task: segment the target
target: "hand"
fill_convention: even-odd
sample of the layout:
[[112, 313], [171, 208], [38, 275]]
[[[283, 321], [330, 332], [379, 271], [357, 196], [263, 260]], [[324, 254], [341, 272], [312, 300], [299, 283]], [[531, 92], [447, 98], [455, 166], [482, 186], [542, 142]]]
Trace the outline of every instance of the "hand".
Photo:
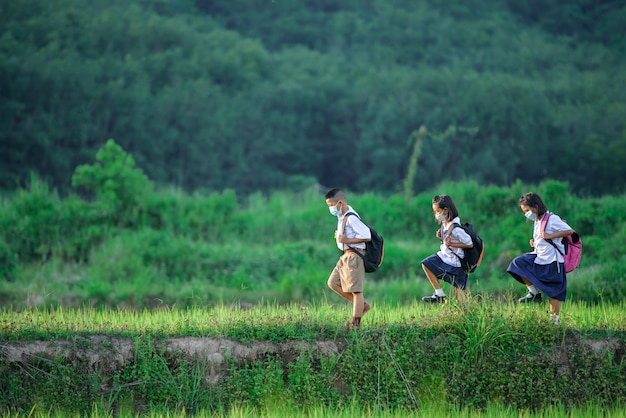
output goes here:
[[530, 239], [529, 242], [530, 247], [534, 248], [534, 239]]
[[441, 241], [441, 228], [437, 230], [436, 233], [436, 237], [440, 239]]
[[337, 239], [339, 243], [345, 243], [343, 244], [347, 243], [347, 239], [345, 235], [339, 235], [338, 234]]

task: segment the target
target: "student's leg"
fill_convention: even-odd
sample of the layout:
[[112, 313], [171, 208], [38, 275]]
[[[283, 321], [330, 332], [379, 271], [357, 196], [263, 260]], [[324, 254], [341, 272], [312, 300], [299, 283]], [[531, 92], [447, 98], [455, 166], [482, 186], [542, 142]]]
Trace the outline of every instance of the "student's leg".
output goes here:
[[[355, 294], [353, 293], [344, 292], [341, 285], [340, 274], [339, 270], [340, 268], [340, 261], [334, 269], [329, 278], [327, 283], [328, 287], [340, 296], [346, 300], [353, 304], [353, 312], [357, 309], [355, 305]], [[365, 301], [361, 292], [360, 300], [362, 300], [361, 315], [365, 313], [370, 310], [370, 304]]]
[[527, 295], [523, 297], [518, 299], [518, 303], [540, 302], [542, 301], [542, 297], [540, 292], [529, 280], [522, 276], [518, 276], [522, 282], [526, 285], [528, 291]]
[[328, 281], [328, 285], [330, 289], [331, 289], [340, 296], [352, 303], [354, 298], [353, 299], [353, 294], [349, 293], [343, 292], [341, 285], [339, 285], [333, 282], [331, 278]]
[[362, 292], [352, 292], [353, 298], [353, 314], [352, 318], [347, 325], [347, 329], [351, 330], [360, 329], [361, 323], [361, 319], [363, 315], [364, 311], [364, 301]]
[[353, 301], [353, 317], [357, 318], [361, 318], [363, 316], [364, 310], [364, 300], [363, 293], [359, 292], [355, 292], [357, 293], [352, 293]]
[[560, 323], [560, 301], [556, 299], [551, 298], [549, 299], [550, 305], [550, 319], [557, 325], [561, 324]]
[[560, 313], [560, 301], [556, 299], [551, 298], [549, 299], [550, 307], [550, 312], [554, 314], [555, 315], [559, 315]]
[[440, 289], [441, 289], [437, 276], [432, 272], [423, 264], [422, 263], [422, 267], [429, 281], [435, 290]]
[[436, 275], [422, 263], [422, 267], [429, 281], [435, 290], [435, 294], [423, 297], [422, 301], [429, 303], [438, 302], [445, 302], [445, 293], [441, 287], [438, 279]]
[[[331, 278], [328, 281], [328, 287], [340, 296], [350, 302], [354, 304], [355, 300], [355, 293], [348, 293], [343, 291], [341, 285], [338, 285], [333, 282]], [[363, 314], [367, 312], [371, 307], [369, 303], [365, 301], [361, 292], [361, 298], [363, 301]]]
[[340, 296], [350, 302], [354, 301], [351, 293], [343, 292], [341, 285], [341, 277], [340, 270], [342, 266], [342, 261], [340, 258], [330, 275], [327, 283], [328, 287]]

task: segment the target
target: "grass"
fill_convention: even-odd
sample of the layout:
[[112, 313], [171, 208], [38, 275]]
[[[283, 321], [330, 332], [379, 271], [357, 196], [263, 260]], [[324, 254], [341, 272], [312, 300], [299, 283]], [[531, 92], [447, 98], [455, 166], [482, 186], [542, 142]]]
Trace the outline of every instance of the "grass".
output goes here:
[[[128, 336], [144, 335], [167, 336], [224, 336], [236, 339], [251, 333], [247, 338], [263, 339], [268, 329], [283, 329], [284, 339], [317, 339], [321, 337], [332, 338], [341, 330], [351, 314], [351, 306], [337, 297], [335, 301], [281, 305], [273, 303], [263, 303], [249, 307], [243, 307], [237, 304], [186, 308], [168, 307], [140, 310], [49, 307], [17, 310], [4, 306], [0, 311], [0, 335], [4, 339], [43, 338], [57, 338], [80, 334], [92, 335], [96, 334]], [[494, 327], [505, 329], [520, 329], [537, 321], [547, 320], [547, 303], [526, 306], [484, 297], [475, 297], [464, 303], [459, 303], [453, 299], [445, 305], [432, 306], [417, 302], [406, 304], [378, 304], [372, 300], [372, 310], [364, 317], [363, 332], [379, 330], [392, 326], [411, 326], [441, 328], [463, 324], [469, 325], [467, 330], [488, 339], [507, 337], [495, 334]], [[602, 333], [606, 335], [626, 332], [626, 303], [589, 305], [581, 302], [567, 302], [562, 305], [562, 329], [573, 329], [583, 333]]]
[[[584, 347], [568, 347], [571, 342], [589, 339], [626, 341], [625, 303], [589, 305], [581, 302], [567, 302], [562, 309], [562, 324], [555, 327], [546, 314], [547, 304], [520, 305], [494, 297], [475, 296], [462, 303], [453, 298], [445, 305], [373, 303], [360, 332], [346, 331], [344, 326], [351, 313], [349, 303], [339, 300], [283, 305], [269, 303], [247, 306], [222, 304], [210, 307], [145, 309], [141, 310], [49, 307], [18, 310], [7, 307], [0, 309], [0, 361], [5, 348], [31, 340], [70, 341], [79, 349], [86, 341], [77, 337], [89, 335], [131, 338], [135, 345], [134, 361], [112, 378], [120, 379], [114, 397], [93, 409], [91, 416], [110, 416], [110, 404], [115, 404], [116, 416], [141, 416], [147, 410], [151, 416], [270, 417], [353, 417], [439, 416], [466, 417], [518, 416], [523, 417], [566, 417], [607, 416], [621, 416], [624, 397], [618, 394], [623, 383], [623, 359], [619, 365], [602, 353], [596, 357]], [[216, 387], [202, 388], [208, 365], [172, 365], [170, 357], [151, 344], [153, 340], [187, 336], [229, 339], [246, 345], [265, 342], [277, 344], [293, 341], [317, 342], [333, 340], [340, 352], [325, 361], [304, 350], [290, 360], [274, 357], [256, 360], [229, 370], [230, 378]], [[55, 362], [33, 365], [29, 370], [38, 378], [53, 382], [67, 379], [77, 389], [95, 377], [77, 375], [70, 363]], [[562, 378], [572, 379], [570, 383], [546, 380], [542, 375], [555, 366], [551, 356], [555, 352], [565, 355], [578, 374], [565, 373]], [[26, 416], [73, 416], [63, 406], [33, 401]], [[578, 398], [591, 384], [603, 398], [596, 404], [580, 405], [590, 398]], [[347, 391], [328, 391], [338, 379], [349, 383]], [[507, 398], [518, 391], [514, 375], [527, 380], [513, 401]], [[81, 392], [83, 412], [93, 401], [88, 392]], [[132, 399], [145, 398], [149, 406], [138, 411]], [[538, 369], [526, 375], [526, 362], [536, 362]], [[542, 400], [536, 390], [547, 390], [550, 401]], [[43, 393], [56, 393], [55, 385], [47, 383]], [[220, 393], [218, 406], [211, 404], [214, 393]], [[422, 376], [422, 362], [430, 372]], [[24, 378], [23, 385], [31, 385], [32, 378]], [[558, 391], [571, 385], [567, 395]], [[430, 369], [434, 363], [442, 366], [441, 370]], [[4, 362], [5, 370], [11, 371], [11, 363]], [[606, 409], [607, 401], [616, 411]], [[546, 389], [531, 389], [536, 384]]]
[[[121, 411], [117, 414], [113, 414], [102, 407], [95, 404], [89, 416], [93, 418], [126, 417], [179, 418], [195, 417], [200, 418], [291, 418], [296, 416], [304, 418], [399, 418], [410, 417], [419, 418], [423, 417], [434, 418], [442, 417], [451, 418], [498, 418], [507, 417], [530, 418], [621, 418], [626, 413], [626, 409], [618, 405], [611, 408], [601, 408], [593, 404], [572, 408], [566, 408], [560, 404], [549, 407], [541, 411], [532, 411], [514, 408], [499, 404], [493, 404], [484, 410], [478, 411], [469, 408], [460, 409], [450, 405], [421, 405], [418, 411], [399, 408], [395, 410], [383, 410], [361, 405], [356, 401], [349, 405], [339, 408], [331, 408], [323, 406], [302, 410], [293, 407], [287, 402], [280, 402], [276, 401], [261, 409], [244, 407], [236, 405], [227, 412], [217, 412], [201, 411], [191, 414], [185, 411], [174, 412], [168, 411], [153, 411], [148, 414], [139, 414]], [[19, 418], [23, 417], [38, 418], [77, 418], [84, 415], [50, 410], [36, 406], [26, 413], [6, 413], [0, 414], [0, 418]]]

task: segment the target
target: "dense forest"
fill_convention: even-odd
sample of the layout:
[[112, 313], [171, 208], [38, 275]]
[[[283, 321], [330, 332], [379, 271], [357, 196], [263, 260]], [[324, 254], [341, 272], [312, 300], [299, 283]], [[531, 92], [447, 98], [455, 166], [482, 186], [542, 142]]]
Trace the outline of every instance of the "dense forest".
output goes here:
[[[411, 186], [416, 194], [442, 181], [471, 180], [505, 187], [519, 180], [535, 184], [549, 178], [567, 182], [576, 194], [623, 193], [626, 176], [626, 5], [622, 0], [447, 0], [46, 0], [4, 0], [0, 6], [0, 189], [11, 191], [25, 186], [33, 172], [63, 194], [70, 190], [72, 173], [81, 164], [92, 163], [95, 152], [111, 137], [130, 153], [148, 177], [160, 185], [172, 185], [188, 191], [233, 189], [238, 193], [303, 187], [315, 183], [327, 186], [342, 186], [358, 192], [392, 193], [401, 190], [413, 155], [419, 159]], [[416, 134], [421, 125], [426, 128], [423, 138]]]

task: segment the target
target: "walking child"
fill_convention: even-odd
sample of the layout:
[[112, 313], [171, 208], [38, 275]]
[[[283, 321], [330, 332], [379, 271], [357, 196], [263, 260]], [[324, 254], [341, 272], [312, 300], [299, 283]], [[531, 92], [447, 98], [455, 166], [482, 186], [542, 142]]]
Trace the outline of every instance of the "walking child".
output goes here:
[[428, 279], [435, 291], [434, 295], [422, 297], [423, 301], [429, 303], [441, 303], [446, 301], [446, 296], [438, 280], [443, 280], [454, 286], [456, 296], [458, 300], [464, 300], [467, 281], [467, 274], [461, 266], [460, 259], [464, 258], [464, 249], [473, 247], [472, 238], [461, 228], [455, 226], [461, 224], [458, 211], [451, 197], [445, 194], [435, 196], [432, 200], [432, 208], [435, 220], [442, 225], [437, 231], [436, 235], [441, 241], [440, 250], [422, 261], [421, 265]]
[[[361, 220], [353, 208], [348, 205], [345, 193], [341, 189], [333, 188], [325, 196], [330, 213], [338, 218], [335, 236], [337, 246], [342, 253], [328, 280], [328, 286], [341, 297], [352, 303], [353, 307], [352, 319], [347, 324], [347, 329], [360, 329], [361, 319], [364, 313], [370, 309], [370, 305], [364, 300], [363, 292], [365, 275], [365, 270], [363, 260], [355, 251], [365, 254], [366, 242], [371, 240], [371, 233], [369, 229]], [[349, 212], [356, 214], [358, 216], [344, 216]]]
[[[557, 215], [553, 213], [549, 213], [544, 203], [538, 194], [530, 192], [521, 196], [519, 203], [522, 211], [527, 219], [534, 222], [533, 239], [529, 240], [533, 251], [519, 256], [512, 260], [506, 271], [518, 281], [526, 285], [528, 291], [527, 295], [519, 299], [518, 303], [542, 302], [542, 292], [548, 296], [550, 303], [550, 315], [555, 324], [559, 325], [560, 304], [566, 297], [567, 283], [563, 257], [564, 249], [562, 239], [574, 233], [573, 229]], [[548, 212], [549, 214], [544, 230], [542, 226], [542, 221]]]

